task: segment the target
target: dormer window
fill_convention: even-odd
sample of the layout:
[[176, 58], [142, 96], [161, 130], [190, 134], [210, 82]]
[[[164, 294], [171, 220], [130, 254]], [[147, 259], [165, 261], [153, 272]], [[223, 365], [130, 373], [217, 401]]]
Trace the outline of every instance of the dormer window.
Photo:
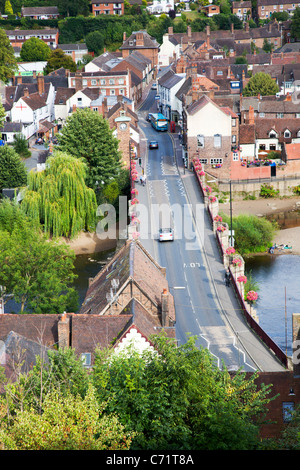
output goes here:
[[291, 133], [287, 128], [284, 132], [284, 138], [290, 138], [291, 137]]

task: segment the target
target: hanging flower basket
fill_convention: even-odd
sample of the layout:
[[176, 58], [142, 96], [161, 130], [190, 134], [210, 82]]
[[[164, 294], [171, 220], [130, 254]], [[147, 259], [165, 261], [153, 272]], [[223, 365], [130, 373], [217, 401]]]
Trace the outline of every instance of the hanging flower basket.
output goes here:
[[132, 238], [135, 240], [139, 238], [140, 234], [139, 232], [133, 232], [132, 234]]
[[139, 203], [139, 200], [137, 198], [133, 198], [131, 201], [131, 205], [134, 205]]
[[229, 255], [235, 254], [235, 249], [232, 247], [230, 247], [226, 249], [226, 254]]
[[249, 291], [247, 294], [247, 300], [251, 305], [257, 301], [258, 297], [258, 296], [257, 292], [253, 291]]
[[138, 195], [138, 190], [135, 188], [134, 187], [131, 191], [131, 194], [134, 195]]
[[214, 196], [210, 196], [209, 199], [211, 203], [212, 201], [212, 203], [217, 201], [217, 198]]
[[244, 275], [242, 275], [238, 277], [237, 280], [238, 282], [246, 284], [247, 281], [247, 277]]
[[222, 218], [220, 215], [216, 215], [214, 218], [215, 223], [216, 222], [220, 222], [221, 223], [223, 219]]
[[234, 258], [232, 261], [232, 265], [236, 267], [238, 267], [242, 266], [242, 262], [241, 259], [237, 258]]
[[227, 228], [223, 225], [219, 225], [217, 228], [217, 231], [220, 232], [224, 232], [226, 229]]
[[205, 174], [205, 173], [202, 169], [199, 173], [200, 176], [204, 176]]
[[140, 221], [137, 217], [133, 216], [131, 221], [132, 225], [136, 225], [140, 224]]
[[206, 185], [205, 190], [207, 193], [211, 193], [212, 192], [212, 188], [208, 186], [207, 187]]

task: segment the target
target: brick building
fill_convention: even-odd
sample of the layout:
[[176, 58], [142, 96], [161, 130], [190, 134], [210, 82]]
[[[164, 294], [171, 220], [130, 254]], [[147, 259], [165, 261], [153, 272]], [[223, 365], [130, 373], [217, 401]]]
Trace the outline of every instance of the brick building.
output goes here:
[[244, 20], [249, 20], [252, 16], [252, 6], [251, 1], [233, 1], [232, 4], [232, 13], [236, 15], [240, 19], [246, 21]]
[[6, 34], [10, 42], [13, 47], [22, 47], [23, 43], [27, 40], [33, 37], [39, 38], [45, 42], [49, 47], [53, 48], [57, 48], [58, 44], [59, 34], [59, 30], [54, 28], [43, 28], [45, 29], [31, 30], [23, 30], [19, 29], [11, 30], [5, 30]]
[[300, 4], [292, 2], [289, 0], [257, 0], [257, 11], [259, 19], [270, 19], [273, 13], [284, 12], [284, 11], [290, 14], [292, 14], [296, 8]]
[[123, 15], [124, 13], [124, 0], [106, 0], [103, 2], [100, 0], [92, 0], [91, 4], [92, 6], [92, 12], [94, 16], [103, 15], [101, 14], [108, 15]]
[[129, 38], [126, 37], [126, 33], [124, 33], [123, 38], [123, 43], [120, 49], [123, 58], [128, 57], [132, 52], [137, 51], [144, 55], [146, 57], [151, 60], [152, 68], [156, 67], [158, 63], [158, 59], [159, 43], [153, 38], [145, 31], [138, 31], [132, 33]]

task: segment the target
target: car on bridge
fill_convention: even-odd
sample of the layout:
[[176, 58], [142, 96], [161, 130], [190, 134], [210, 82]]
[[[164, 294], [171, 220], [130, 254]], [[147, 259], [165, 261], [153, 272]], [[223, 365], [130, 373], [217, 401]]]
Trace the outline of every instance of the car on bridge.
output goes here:
[[167, 241], [174, 241], [174, 230], [171, 228], [161, 228], [159, 231], [159, 240], [160, 242]]

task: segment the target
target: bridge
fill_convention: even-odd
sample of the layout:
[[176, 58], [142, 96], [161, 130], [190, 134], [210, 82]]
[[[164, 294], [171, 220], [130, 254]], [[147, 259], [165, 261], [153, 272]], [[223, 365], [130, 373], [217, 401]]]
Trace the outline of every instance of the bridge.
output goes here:
[[[252, 372], [256, 370], [272, 372], [287, 370], [287, 359], [285, 355], [251, 317], [247, 316], [247, 312], [239, 300], [234, 285], [228, 288], [224, 284], [224, 266], [209, 214], [205, 208], [200, 186], [194, 173], [186, 170], [183, 165], [181, 145], [176, 134], [162, 133], [155, 131], [146, 120], [147, 113], [154, 110], [154, 92], [150, 91], [148, 96], [138, 111], [141, 131], [144, 137], [141, 144], [142, 166], [147, 178], [146, 186], [137, 185], [139, 192], [139, 205], [141, 224], [140, 241], [159, 264], [165, 267], [170, 290], [174, 297], [176, 310], [176, 336], [180, 345], [185, 342], [188, 334], [197, 336], [198, 345], [209, 349], [219, 367], [225, 366], [233, 371], [239, 368]], [[159, 224], [167, 224], [169, 216], [170, 225], [174, 224], [175, 238], [173, 242], [160, 243], [157, 238]], [[158, 149], [148, 150], [146, 143], [151, 140], [158, 140]], [[158, 214], [161, 207], [170, 208], [162, 213]]]

